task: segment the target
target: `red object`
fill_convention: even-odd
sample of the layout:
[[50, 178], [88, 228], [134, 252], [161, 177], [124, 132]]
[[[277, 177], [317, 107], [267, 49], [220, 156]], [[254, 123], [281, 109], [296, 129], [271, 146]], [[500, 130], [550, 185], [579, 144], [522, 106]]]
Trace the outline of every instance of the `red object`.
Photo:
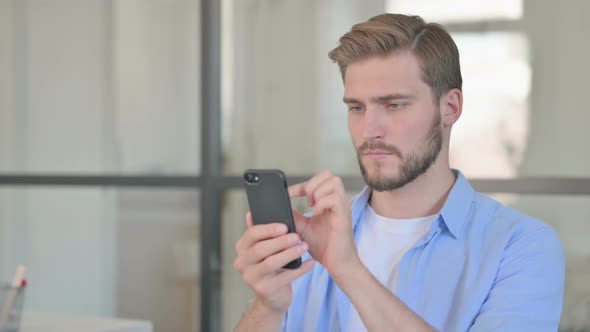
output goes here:
[[27, 286], [27, 282], [24, 278], [21, 282], [21, 287], [26, 287]]

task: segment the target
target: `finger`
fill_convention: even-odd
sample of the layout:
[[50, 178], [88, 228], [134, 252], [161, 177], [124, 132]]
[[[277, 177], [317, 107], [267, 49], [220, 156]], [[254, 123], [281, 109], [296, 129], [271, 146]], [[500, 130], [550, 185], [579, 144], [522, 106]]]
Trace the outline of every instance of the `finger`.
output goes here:
[[338, 199], [339, 198], [335, 195], [330, 195], [324, 197], [317, 201], [314, 207], [313, 212], [313, 216], [319, 215], [323, 213], [328, 210], [332, 210], [335, 211], [337, 207]]
[[250, 211], [249, 210], [246, 214], [246, 223], [248, 228], [252, 227], [253, 225], [252, 216]]
[[335, 191], [340, 194], [346, 195], [346, 192], [342, 178], [338, 176], [334, 176], [331, 180], [333, 182], [332, 184]]
[[265, 259], [259, 264], [257, 266], [257, 273], [261, 276], [266, 275], [270, 273], [277, 272], [284, 266], [290, 262], [301, 257], [308, 249], [308, 243], [302, 242], [298, 244], [274, 255], [270, 256]]
[[268, 224], [254, 225], [247, 230], [242, 237], [238, 242], [236, 246], [236, 250], [240, 252], [246, 249], [250, 248], [260, 241], [270, 239], [287, 233], [288, 230], [285, 224], [279, 223]]
[[246, 282], [254, 291], [258, 295], [265, 296], [269, 296], [275, 293], [277, 290], [290, 285], [292, 281], [311, 270], [314, 264], [314, 260], [308, 258], [298, 269], [281, 269], [280, 271], [262, 276], [256, 275], [251, 271], [244, 273], [243, 277]]
[[332, 172], [328, 170], [325, 170], [318, 174], [308, 181], [304, 189], [308, 200], [308, 204], [309, 206], [313, 206], [315, 205], [315, 201], [313, 197], [313, 194], [316, 189], [321, 183], [330, 178], [334, 176]]
[[278, 285], [288, 285], [293, 281], [297, 279], [308, 272], [313, 268], [315, 261], [310, 258], [303, 262], [299, 268], [295, 269], [286, 269], [282, 271], [274, 278], [273, 283], [276, 283]]
[[294, 233], [289, 233], [275, 238], [259, 242], [247, 251], [247, 253], [241, 257], [242, 259], [241, 264], [249, 265], [258, 263], [271, 256], [289, 248], [293, 246], [297, 245], [300, 240], [299, 234]]
[[305, 187], [307, 183], [308, 182], [303, 182], [301, 183], [295, 184], [288, 187], [288, 190], [290, 198], [306, 196]]
[[322, 198], [329, 195], [334, 193], [338, 190], [335, 186], [337, 185], [337, 181], [335, 181], [336, 177], [333, 177], [326, 179], [321, 183], [317, 187], [312, 194], [315, 203], [314, 205]]

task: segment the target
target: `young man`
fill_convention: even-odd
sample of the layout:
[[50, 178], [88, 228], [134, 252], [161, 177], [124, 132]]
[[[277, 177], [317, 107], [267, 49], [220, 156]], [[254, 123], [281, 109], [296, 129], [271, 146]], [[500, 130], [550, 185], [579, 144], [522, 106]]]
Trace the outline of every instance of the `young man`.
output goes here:
[[[439, 24], [426, 24], [420, 17], [385, 14], [356, 25], [340, 39], [340, 45], [329, 54], [340, 67], [345, 87], [344, 101], [348, 109], [349, 130], [356, 148], [361, 172], [368, 186], [350, 202], [340, 179], [327, 170], [288, 189], [292, 197], [305, 196], [314, 213], [309, 218], [294, 211], [297, 234], [288, 234], [282, 224], [252, 226], [251, 216], [247, 216], [248, 230], [236, 244], [237, 258], [234, 265], [256, 294], [237, 327], [237, 331], [543, 331], [557, 331], [559, 324], [564, 286], [564, 254], [558, 237], [550, 227], [474, 191], [463, 175], [449, 166], [449, 144], [451, 129], [462, 113], [461, 77], [458, 50], [448, 33]], [[300, 255], [307, 259], [297, 271], [280, 268]]]

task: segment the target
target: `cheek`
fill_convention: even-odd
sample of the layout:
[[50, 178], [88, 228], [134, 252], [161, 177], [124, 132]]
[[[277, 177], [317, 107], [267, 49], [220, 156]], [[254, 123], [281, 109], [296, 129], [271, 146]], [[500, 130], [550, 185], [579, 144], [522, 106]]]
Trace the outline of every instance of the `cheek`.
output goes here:
[[414, 140], [420, 137], [423, 130], [424, 126], [421, 122], [417, 121], [409, 121], [401, 128], [399, 128], [399, 130], [404, 132], [404, 137], [410, 138], [408, 139]]
[[392, 140], [396, 146], [400, 149], [403, 154], [413, 150], [421, 141], [425, 133], [427, 124], [423, 123], [420, 119], [407, 118], [405, 119], [399, 119], [390, 125], [390, 132], [392, 136]]
[[355, 145], [356, 146], [357, 146], [361, 143], [363, 143], [359, 141], [362, 139], [362, 127], [358, 119], [351, 119], [350, 114], [348, 117], [348, 129], [351, 136]]

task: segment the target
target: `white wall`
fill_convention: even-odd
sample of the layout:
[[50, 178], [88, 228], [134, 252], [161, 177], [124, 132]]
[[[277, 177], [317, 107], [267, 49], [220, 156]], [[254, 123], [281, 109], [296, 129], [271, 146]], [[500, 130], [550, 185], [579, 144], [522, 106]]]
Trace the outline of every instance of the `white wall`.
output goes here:
[[112, 80], [115, 141], [117, 152], [117, 171], [128, 173], [171, 173], [196, 174], [200, 167], [200, 111], [200, 51], [199, 40], [200, 34], [199, 1], [191, 0], [127, 0], [113, 2], [112, 34], [113, 74]]
[[590, 123], [590, 107], [588, 101], [588, 77], [590, 73], [590, 43], [587, 42], [590, 31], [586, 14], [590, 9], [590, 2], [577, 0], [558, 1], [544, 0], [526, 0], [524, 10], [525, 28], [531, 42], [533, 75], [531, 99], [531, 134], [524, 161], [522, 172], [531, 175], [590, 176], [590, 156], [588, 152], [588, 123]]
[[[13, 123], [15, 123], [14, 112], [4, 111], [14, 107], [13, 92], [13, 75], [12, 70], [13, 56], [12, 52], [0, 52], [0, 111], [0, 149], [0, 169], [10, 168], [10, 164], [14, 162], [12, 147], [14, 143], [15, 136]], [[12, 49], [13, 39], [13, 6], [12, 2], [6, 1], [0, 1], [0, 49], [5, 50]], [[4, 222], [0, 222], [0, 263], [0, 276], [10, 275], [5, 266], [4, 262], [12, 262], [11, 257], [13, 250], [7, 234], [11, 234], [15, 232], [9, 224]], [[4, 209], [0, 209], [0, 215], [1, 220], [13, 219], [12, 212]], [[0, 190], [0, 200], [5, 203], [8, 199], [4, 190]], [[10, 202], [10, 205], [14, 205], [14, 202]]]
[[[99, 1], [76, 2], [60, 0], [49, 2], [2, 1], [2, 21], [7, 29], [2, 29], [6, 50], [1, 53], [8, 58], [1, 62], [3, 77], [2, 92], [7, 98], [0, 108], [4, 138], [2, 145], [2, 170], [12, 172], [61, 172], [65, 164], [70, 171], [99, 173], [105, 171], [105, 122], [103, 116], [106, 88], [105, 79], [105, 6]], [[29, 265], [30, 286], [27, 295], [27, 309], [110, 314], [113, 309], [113, 226], [114, 218], [104, 218], [113, 212], [113, 197], [98, 190], [88, 189], [38, 189], [3, 189], [2, 208], [3, 274], [10, 274], [17, 260]]]
[[[590, 177], [589, 135], [590, 111], [588, 100], [588, 78], [590, 74], [590, 45], [587, 41], [590, 31], [586, 14], [590, 9], [590, 2], [574, 0], [563, 1], [537, 0], [526, 0], [525, 5], [525, 28], [531, 44], [533, 76], [532, 82], [530, 135], [521, 172], [528, 175]], [[561, 327], [565, 329], [584, 330], [590, 326], [590, 288], [587, 282], [590, 275], [590, 247], [586, 236], [590, 231], [590, 196], [548, 196], [534, 197], [528, 196], [518, 200], [512, 205], [542, 219], [554, 227], [560, 236], [567, 254], [566, 297]]]
[[[0, 6], [0, 171], [13, 173], [98, 174], [197, 174], [199, 170], [199, 2], [192, 0], [105, 1], [101, 0], [1, 0]], [[155, 204], [138, 199], [142, 204], [129, 205], [125, 199], [137, 195], [99, 188], [7, 188], [0, 189], [0, 279], [8, 279], [19, 261], [29, 266], [29, 285], [26, 300], [26, 310], [51, 311], [97, 315], [122, 315], [153, 320], [155, 325], [169, 331], [188, 331], [194, 327], [196, 271], [185, 269], [196, 264], [193, 249], [198, 247], [197, 214], [190, 210], [191, 220], [176, 222], [188, 213], [184, 207], [146, 226], [136, 219], [128, 218], [129, 214]], [[170, 262], [177, 256], [172, 271], [154, 269], [162, 262], [150, 259], [148, 253], [159, 253]], [[170, 203], [189, 199], [196, 204], [194, 193], [180, 192], [166, 196]], [[147, 301], [134, 291], [165, 295], [170, 291], [171, 296], [167, 302], [155, 297]], [[162, 234], [161, 245], [152, 247], [155, 242], [142, 241], [142, 236], [154, 236], [153, 227]], [[138, 274], [150, 268], [157, 273], [148, 277]], [[156, 314], [165, 308], [179, 315]], [[193, 285], [189, 287], [187, 272]]]

